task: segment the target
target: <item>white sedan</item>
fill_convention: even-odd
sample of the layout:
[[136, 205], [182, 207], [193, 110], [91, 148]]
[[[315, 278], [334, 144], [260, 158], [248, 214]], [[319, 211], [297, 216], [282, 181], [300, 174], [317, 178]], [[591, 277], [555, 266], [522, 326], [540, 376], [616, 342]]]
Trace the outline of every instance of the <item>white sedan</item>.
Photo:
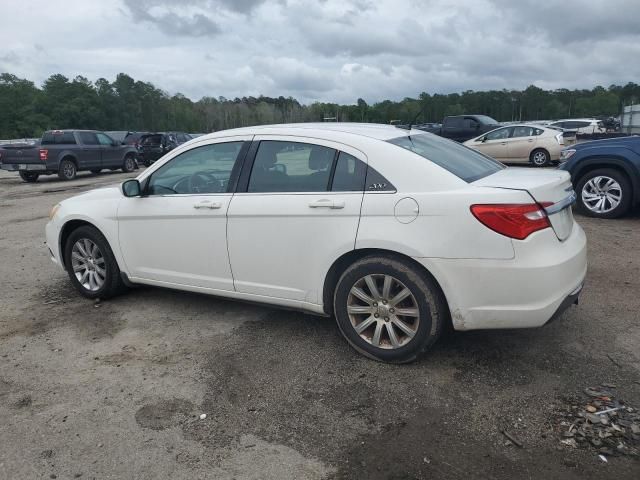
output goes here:
[[152, 285], [289, 307], [324, 315], [334, 315], [345, 338], [358, 352], [385, 362], [411, 361], [433, 344], [449, 322], [457, 330], [538, 327], [578, 299], [586, 273], [586, 238], [569, 208], [575, 199], [568, 172], [509, 168], [466, 147], [431, 134], [384, 125], [335, 123], [264, 126], [223, 131], [199, 137], [176, 148], [134, 179], [67, 199], [54, 207], [45, 231], [52, 260], [65, 269], [77, 290], [87, 298], [108, 298], [135, 284]]

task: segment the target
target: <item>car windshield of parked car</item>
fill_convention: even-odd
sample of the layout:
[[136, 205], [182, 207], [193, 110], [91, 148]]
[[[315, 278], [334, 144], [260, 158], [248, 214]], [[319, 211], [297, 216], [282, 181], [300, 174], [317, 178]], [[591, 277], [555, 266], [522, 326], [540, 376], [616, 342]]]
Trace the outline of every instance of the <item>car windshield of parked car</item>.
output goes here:
[[148, 189], [148, 195], [196, 194], [211, 193], [222, 193], [227, 192], [232, 170], [243, 142], [229, 142], [202, 146], [191, 149], [177, 156], [153, 173], [149, 182]]
[[411, 151], [434, 163], [465, 181], [469, 183], [485, 177], [505, 168], [503, 164], [480, 153], [457, 143], [431, 134], [421, 134], [417, 135], [405, 136], [389, 140], [393, 144]]

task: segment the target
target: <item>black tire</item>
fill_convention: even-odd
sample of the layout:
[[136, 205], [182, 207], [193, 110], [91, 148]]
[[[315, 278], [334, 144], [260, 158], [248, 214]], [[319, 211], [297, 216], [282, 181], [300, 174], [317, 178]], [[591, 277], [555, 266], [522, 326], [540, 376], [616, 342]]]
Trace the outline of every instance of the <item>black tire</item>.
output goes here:
[[[403, 259], [384, 256], [370, 256], [356, 262], [346, 269], [338, 281], [334, 295], [334, 312], [340, 331], [353, 348], [364, 355], [375, 360], [392, 363], [406, 363], [414, 360], [429, 349], [438, 339], [444, 329], [448, 312], [444, 298], [435, 281], [430, 276]], [[386, 313], [381, 313], [378, 306], [375, 314], [363, 313], [363, 317], [373, 319], [372, 327], [361, 331], [362, 335], [356, 331], [347, 309], [349, 303], [354, 298], [349, 296], [353, 287], [370, 275], [374, 277], [379, 293], [383, 292], [384, 276], [390, 276], [398, 282], [390, 297], [406, 287], [412, 295], [409, 301], [414, 302], [418, 310], [417, 320], [410, 320], [406, 317], [401, 318], [403, 322], [414, 322], [410, 325], [415, 331], [412, 337], [403, 334], [396, 326], [394, 331], [404, 337], [397, 347], [391, 349], [391, 337], [388, 329], [394, 330], [394, 326], [401, 315], [393, 312], [392, 301], [385, 302]], [[381, 331], [379, 344], [387, 347], [375, 346], [372, 342], [377, 328]], [[397, 302], [396, 309], [404, 308], [401, 302]], [[380, 315], [389, 315], [384, 322]], [[364, 293], [372, 296], [370, 289]], [[375, 320], [372, 315], [379, 315]], [[365, 324], [364, 320], [357, 325]], [[362, 337], [371, 336], [368, 340]], [[359, 307], [351, 303], [351, 307]]]
[[65, 158], [60, 163], [58, 173], [59, 178], [63, 180], [72, 180], [76, 177], [77, 169], [75, 163], [71, 159]]
[[93, 169], [92, 168], [91, 173], [95, 174], [99, 174], [102, 170], [103, 169]]
[[29, 183], [36, 183], [39, 177], [39, 173], [33, 172], [23, 171], [19, 171], [19, 175], [23, 181]]
[[530, 162], [533, 166], [538, 167], [543, 167], [548, 166], [551, 162], [551, 160], [549, 152], [543, 149], [536, 149], [531, 152], [530, 157]]
[[133, 172], [135, 169], [136, 163], [134, 157], [131, 155], [127, 155], [124, 160], [122, 168], [123, 172], [128, 173]]
[[[579, 212], [587, 216], [596, 218], [611, 219], [620, 217], [624, 215], [630, 210], [631, 206], [633, 193], [631, 184], [627, 176], [616, 169], [603, 168], [590, 171], [580, 177], [576, 184], [577, 206]], [[617, 206], [607, 211], [598, 212], [588, 206], [585, 202], [585, 194], [591, 193], [591, 187], [586, 185], [597, 177], [603, 177], [614, 180], [619, 185], [620, 195], [620, 200]]]
[[[71, 232], [66, 242], [64, 249], [65, 266], [71, 282], [78, 291], [84, 296], [91, 299], [107, 299], [123, 292], [126, 288], [122, 280], [120, 271], [112, 251], [105, 237], [95, 228], [91, 226], [81, 226]], [[103, 263], [105, 272], [104, 281], [101, 287], [95, 290], [91, 290], [82, 285], [74, 272], [74, 268], [72, 258], [72, 251], [75, 243], [83, 239], [88, 239], [96, 245], [104, 261]]]

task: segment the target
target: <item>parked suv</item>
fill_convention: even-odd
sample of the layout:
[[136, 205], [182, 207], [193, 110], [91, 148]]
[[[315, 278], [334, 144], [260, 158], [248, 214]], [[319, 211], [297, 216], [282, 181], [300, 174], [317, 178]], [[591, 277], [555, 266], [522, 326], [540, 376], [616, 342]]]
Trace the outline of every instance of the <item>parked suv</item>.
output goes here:
[[157, 132], [144, 135], [140, 138], [139, 158], [144, 165], [149, 166], [168, 152], [180, 145], [192, 139], [190, 135], [182, 132]]
[[75, 178], [77, 172], [86, 170], [97, 173], [106, 168], [113, 170], [120, 169], [126, 172], [132, 172], [136, 167], [136, 148], [119, 143], [103, 132], [88, 130], [55, 130], [44, 132], [40, 144], [26, 145], [15, 148], [4, 146], [0, 149], [1, 168], [10, 171], [18, 171], [22, 179], [27, 182], [36, 182], [40, 175], [58, 174], [61, 179], [68, 180]]
[[616, 218], [625, 214], [634, 206], [640, 204], [640, 137], [636, 136], [599, 140], [577, 144], [563, 150], [560, 159], [562, 163], [559, 168], [570, 173], [577, 195], [577, 204], [580, 211], [589, 216], [601, 218]]

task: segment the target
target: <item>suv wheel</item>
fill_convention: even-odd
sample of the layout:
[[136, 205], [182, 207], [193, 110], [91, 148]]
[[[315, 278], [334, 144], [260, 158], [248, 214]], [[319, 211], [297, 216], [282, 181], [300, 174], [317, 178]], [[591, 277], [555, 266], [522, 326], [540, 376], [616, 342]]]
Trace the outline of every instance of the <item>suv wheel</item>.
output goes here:
[[73, 180], [76, 176], [77, 171], [75, 163], [69, 159], [63, 159], [60, 164], [58, 174], [59, 178], [63, 180]]
[[124, 288], [117, 263], [105, 237], [96, 229], [90, 226], [82, 226], [73, 231], [68, 237], [65, 247], [64, 254], [66, 269], [73, 285], [82, 295], [88, 298], [99, 298], [104, 299], [109, 298], [121, 292]]
[[541, 149], [537, 149], [532, 152], [530, 156], [530, 161], [534, 166], [538, 167], [542, 167], [547, 166], [550, 162], [550, 157], [549, 153], [545, 150]]
[[134, 158], [131, 155], [127, 155], [124, 160], [122, 170], [127, 173], [133, 172], [134, 171], [136, 166]]
[[622, 216], [630, 209], [632, 192], [631, 186], [627, 176], [617, 170], [604, 168], [591, 171], [582, 176], [577, 183], [578, 207], [581, 212], [588, 216], [600, 218], [616, 218]]
[[39, 175], [38, 173], [25, 171], [20, 171], [19, 174], [22, 180], [28, 183], [34, 183], [38, 181]]
[[393, 363], [403, 363], [412, 361], [434, 344], [440, 335], [445, 322], [446, 308], [442, 295], [434, 281], [403, 260], [380, 256], [365, 258], [348, 267], [339, 280], [334, 294], [334, 307], [336, 319], [341, 332], [350, 344], [359, 352], [373, 359]]

